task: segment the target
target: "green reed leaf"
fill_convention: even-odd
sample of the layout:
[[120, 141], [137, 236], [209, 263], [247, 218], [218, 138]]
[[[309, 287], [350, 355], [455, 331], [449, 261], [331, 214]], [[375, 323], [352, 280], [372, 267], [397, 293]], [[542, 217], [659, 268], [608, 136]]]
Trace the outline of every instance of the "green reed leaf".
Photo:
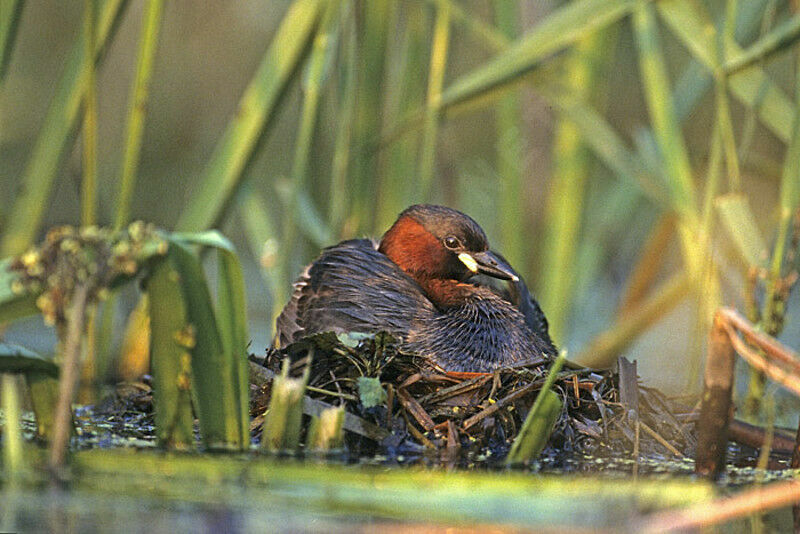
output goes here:
[[535, 458], [540, 454], [551, 434], [555, 423], [563, 408], [563, 403], [560, 397], [551, 389], [566, 359], [566, 353], [562, 352], [553, 362], [548, 372], [547, 377], [528, 414], [520, 431], [514, 441], [506, 459], [506, 465], [512, 465], [526, 462]]
[[120, 229], [129, 222], [131, 202], [136, 182], [150, 85], [163, 8], [163, 0], [149, 0], [144, 9], [135, 76], [128, 105], [126, 138], [124, 151], [121, 164], [119, 194], [117, 201], [113, 228]]
[[147, 281], [148, 311], [150, 319], [150, 361], [154, 384], [153, 400], [155, 415], [156, 437], [160, 445], [173, 449], [185, 449], [194, 447], [192, 406], [191, 406], [192, 362], [191, 352], [195, 344], [194, 328], [189, 321], [178, 272], [175, 267], [173, 256], [170, 252], [168, 258], [156, 265]]
[[[87, 64], [83, 59], [83, 37], [79, 36], [67, 61], [64, 72], [61, 77], [21, 178], [19, 192], [6, 219], [6, 225], [0, 243], [0, 257], [19, 254], [33, 242], [49, 203], [50, 194], [62, 155], [68, 147], [77, 124], [79, 112], [88, 84]], [[95, 47], [95, 62], [99, 61], [106, 46], [113, 36], [126, 4], [126, 0], [104, 0], [98, 11]]]
[[800, 14], [796, 14], [790, 18], [781, 22], [771, 31], [760, 38], [746, 49], [742, 50], [737, 54], [727, 60], [724, 66], [725, 71], [730, 74], [751, 66], [795, 44], [800, 38]]
[[755, 216], [752, 211], [747, 197], [741, 194], [731, 194], [719, 197], [715, 201], [716, 208], [719, 213], [721, 222], [740, 253], [749, 266], [765, 266], [767, 250], [765, 242], [757, 225]]
[[620, 19], [636, 4], [636, 0], [578, 0], [562, 7], [550, 15], [510, 47], [473, 71], [460, 77], [442, 92], [441, 107], [446, 108], [478, 98], [499, 87], [514, 81], [538, 66], [552, 54], [574, 43], [581, 38]]
[[[785, 142], [791, 138], [791, 120], [794, 111], [792, 103], [775, 83], [770, 80], [761, 68], [753, 67], [738, 72], [729, 78], [728, 84], [733, 96], [749, 107], [761, 99], [759, 115], [765, 126]], [[660, 2], [656, 4], [661, 17], [697, 60], [708, 68], [713, 69], [715, 62], [714, 52], [715, 48], [716, 31], [708, 15], [699, 4], [690, 0], [675, 0], [667, 2]], [[735, 57], [740, 53], [741, 49], [735, 42], [725, 42], [725, 57]]]
[[25, 2], [25, 0], [4, 0], [0, 5], [3, 9], [0, 9], [0, 83], [2, 83], [5, 77], [15, 43], [20, 19]]
[[170, 244], [170, 253], [174, 259], [179, 276], [184, 301], [189, 321], [192, 325], [191, 360], [193, 397], [199, 420], [203, 440], [208, 448], [225, 450], [236, 449], [240, 450], [249, 444], [242, 442], [243, 427], [247, 424], [241, 412], [240, 397], [240, 386], [238, 382], [238, 359], [244, 358], [244, 354], [234, 355], [226, 352], [213, 306], [209, 289], [198, 257], [181, 240], [171, 239]]
[[305, 55], [325, 2], [318, 0], [296, 0], [289, 8], [258, 69], [241, 99], [236, 114], [231, 120], [198, 181], [197, 187], [184, 208], [176, 225], [177, 230], [188, 231], [203, 230], [218, 224], [242, 182], [245, 167], [250, 160], [260, 139], [270, 123], [284, 90], [295, 74]]
[[35, 372], [42, 373], [55, 378], [59, 376], [59, 369], [52, 359], [40, 355], [24, 347], [10, 343], [0, 342], [0, 373], [24, 373]]

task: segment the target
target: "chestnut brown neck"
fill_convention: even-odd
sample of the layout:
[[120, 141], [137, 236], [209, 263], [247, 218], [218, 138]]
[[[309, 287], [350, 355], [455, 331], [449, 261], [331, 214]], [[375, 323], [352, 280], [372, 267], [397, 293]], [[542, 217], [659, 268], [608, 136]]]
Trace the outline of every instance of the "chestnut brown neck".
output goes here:
[[422, 224], [410, 217], [403, 216], [384, 234], [378, 250], [388, 257], [420, 285], [430, 300], [442, 308], [462, 304], [467, 297], [469, 289], [474, 286], [456, 281], [448, 272], [450, 254], [436, 237], [424, 228]]
[[422, 281], [418, 281], [426, 294], [431, 301], [440, 308], [445, 308], [463, 305], [474, 291], [476, 287], [471, 284], [460, 282], [453, 279], [429, 279]]

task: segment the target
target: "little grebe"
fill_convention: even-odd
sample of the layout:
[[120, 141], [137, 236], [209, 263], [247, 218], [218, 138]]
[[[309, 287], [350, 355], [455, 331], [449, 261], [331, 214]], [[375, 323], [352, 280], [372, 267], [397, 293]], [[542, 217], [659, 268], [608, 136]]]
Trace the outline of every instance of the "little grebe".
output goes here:
[[[556, 350], [550, 339], [544, 315], [520, 278], [501, 256], [490, 251], [485, 233], [472, 218], [456, 210], [435, 205], [416, 205], [405, 209], [379, 242], [368, 239], [349, 240], [324, 250], [318, 259], [309, 265], [295, 284], [291, 299], [277, 319], [275, 345], [283, 347], [305, 336], [322, 332], [387, 332], [399, 339], [403, 349], [429, 358], [448, 371], [488, 372], [498, 368], [555, 355]], [[480, 274], [510, 282], [510, 292], [506, 293], [470, 278]]]

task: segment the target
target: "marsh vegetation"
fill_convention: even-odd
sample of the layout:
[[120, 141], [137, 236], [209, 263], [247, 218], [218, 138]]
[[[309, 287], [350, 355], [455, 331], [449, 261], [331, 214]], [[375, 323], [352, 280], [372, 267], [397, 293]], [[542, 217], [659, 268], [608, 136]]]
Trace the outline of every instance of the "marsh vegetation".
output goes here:
[[[0, 1], [0, 357], [3, 420], [3, 487], [25, 525], [40, 509], [25, 497], [45, 465], [58, 480], [71, 468], [85, 507], [98, 503], [97, 488], [115, 479], [134, 495], [167, 465], [178, 474], [162, 482], [174, 499], [211, 507], [214, 496], [184, 489], [198, 481], [249, 480], [244, 504], [223, 498], [230, 509], [288, 501], [311, 519], [344, 508], [357, 516], [407, 521], [425, 493], [427, 522], [551, 524], [568, 519], [570, 502], [507, 515], [560, 492], [523, 474], [428, 473], [434, 492], [420, 492], [420, 475], [400, 469], [381, 478], [375, 471], [303, 465], [232, 455], [251, 448], [247, 354], [266, 359], [275, 317], [288, 299], [292, 280], [321, 248], [351, 237], [381, 234], [410, 203], [431, 202], [457, 207], [480, 222], [493, 244], [523, 276], [546, 313], [554, 340], [578, 366], [606, 370], [624, 355], [639, 367], [613, 374], [614, 396], [591, 396], [606, 371], [530, 371], [531, 396], [519, 406], [545, 405], [537, 434], [549, 436], [558, 415], [583, 402], [612, 403], [619, 411], [625, 452], [638, 465], [640, 432], [666, 435], [638, 395], [639, 384], [658, 389], [687, 409], [671, 428], [692, 430], [706, 366], [735, 405], [737, 421], [718, 420], [723, 451], [743, 421], [759, 426], [760, 474], [770, 465], [770, 449], [798, 425], [800, 327], [796, 286], [800, 264], [800, 13], [794, 0], [582, 0], [537, 2], [457, 0], [301, 0], [244, 4], [109, 0], [57, 3]], [[264, 448], [295, 449], [300, 445], [284, 430], [317, 425], [308, 440], [325, 450], [342, 448], [356, 415], [378, 422], [387, 414], [343, 412], [339, 405], [389, 404], [388, 419], [404, 417], [416, 443], [446, 449], [466, 435], [464, 426], [525, 374], [441, 381], [451, 393], [438, 394], [420, 382], [414, 395], [378, 372], [364, 373], [364, 397], [352, 367], [329, 380], [298, 368], [283, 373], [284, 397], [261, 418], [280, 419]], [[75, 407], [99, 403], [114, 383], [137, 383], [143, 374], [152, 375], [153, 439], [160, 448], [228, 451], [229, 457], [139, 455], [118, 451], [69, 453]], [[706, 503], [720, 487], [679, 479], [673, 485], [621, 484], [625, 514], [609, 515], [603, 479], [553, 480], [581, 494], [588, 519], [571, 526], [678, 528], [689, 515], [644, 517], [652, 509]], [[487, 405], [445, 422], [443, 401], [481, 390]], [[591, 412], [574, 432], [607, 434], [611, 414]], [[773, 488], [775, 507], [800, 500], [796, 487]], [[758, 512], [746, 499], [759, 489], [746, 487], [739, 505], [740, 515]], [[708, 352], [749, 364], [704, 364]], [[394, 509], [369, 487], [390, 487]], [[0, 518], [0, 528], [15, 528], [13, 514]], [[363, 340], [341, 340], [348, 355]], [[499, 421], [519, 429], [524, 416]], [[320, 506], [302, 509], [301, 493]], [[282, 372], [280, 363], [271, 366], [270, 382]], [[335, 507], [318, 504], [336, 493]], [[24, 426], [33, 410], [37, 425]]]

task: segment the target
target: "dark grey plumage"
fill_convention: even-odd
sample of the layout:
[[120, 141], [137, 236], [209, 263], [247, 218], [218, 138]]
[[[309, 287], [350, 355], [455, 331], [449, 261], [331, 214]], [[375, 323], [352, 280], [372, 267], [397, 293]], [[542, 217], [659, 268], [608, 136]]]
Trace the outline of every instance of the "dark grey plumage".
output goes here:
[[410, 331], [406, 339], [408, 349], [416, 353], [430, 357], [447, 370], [489, 372], [501, 367], [517, 364], [555, 355], [555, 349], [549, 341], [539, 338], [526, 323], [524, 315], [512, 304], [487, 287], [478, 286], [463, 305], [448, 308], [446, 312], [438, 313], [425, 322], [423, 328]]
[[549, 335], [549, 325], [545, 315], [537, 301], [533, 297], [528, 288], [523, 278], [511, 266], [504, 256], [496, 252], [494, 254], [498, 257], [507, 269], [513, 272], [519, 279], [515, 282], [508, 282], [505, 294], [506, 299], [516, 306], [524, 316], [526, 323], [533, 331], [545, 344], [549, 348], [549, 352], [557, 355], [557, 351]]
[[483, 372], [556, 354], [548, 334], [546, 320], [520, 279], [514, 287], [518, 301], [517, 306], [488, 287], [476, 285], [464, 304], [438, 309], [427, 297], [419, 284], [377, 249], [377, 243], [371, 240], [349, 240], [324, 250], [318, 259], [311, 264], [296, 283], [292, 298], [277, 320], [277, 340], [280, 348], [307, 335], [326, 331], [345, 332], [388, 332], [400, 340], [404, 349], [428, 357], [447, 370]]
[[328, 331], [341, 332], [370, 332], [385, 331], [401, 339], [411, 327], [421, 321], [423, 316], [432, 316], [435, 307], [423, 294], [418, 284], [377, 249], [377, 242], [367, 239], [345, 241], [322, 251], [320, 257], [307, 267], [294, 285], [294, 291], [290, 301], [277, 319], [276, 330], [278, 345], [282, 347], [305, 336]]

